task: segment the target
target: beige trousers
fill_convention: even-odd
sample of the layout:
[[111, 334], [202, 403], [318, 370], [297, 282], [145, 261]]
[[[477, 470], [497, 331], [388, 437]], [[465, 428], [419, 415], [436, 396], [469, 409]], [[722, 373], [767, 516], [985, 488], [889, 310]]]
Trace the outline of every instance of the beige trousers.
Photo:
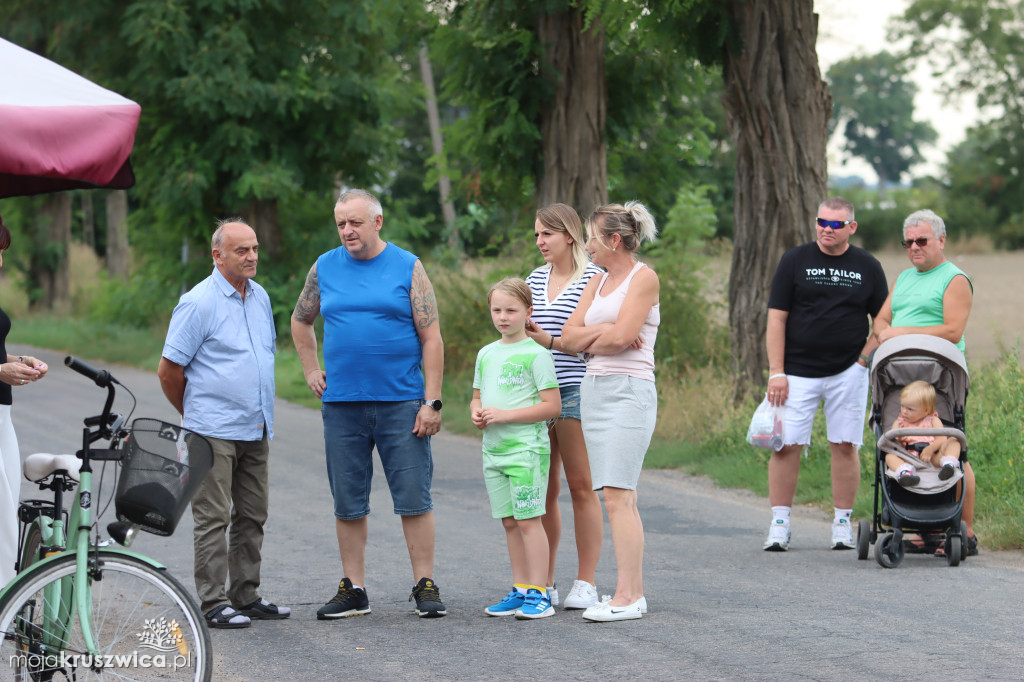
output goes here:
[[234, 441], [207, 437], [213, 449], [213, 466], [191, 501], [194, 521], [194, 567], [196, 588], [201, 601], [202, 612], [206, 613], [222, 604], [229, 603], [236, 608], [246, 606], [259, 598], [261, 551], [264, 535], [263, 527], [267, 519], [269, 498], [269, 441], [265, 435], [262, 441]]

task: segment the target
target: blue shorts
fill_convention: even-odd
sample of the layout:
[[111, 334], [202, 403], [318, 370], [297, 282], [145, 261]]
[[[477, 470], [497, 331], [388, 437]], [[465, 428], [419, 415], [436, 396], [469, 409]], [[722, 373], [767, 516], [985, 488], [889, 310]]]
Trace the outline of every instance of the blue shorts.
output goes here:
[[361, 519], [370, 513], [369, 501], [373, 468], [372, 451], [376, 446], [391, 493], [395, 514], [406, 516], [421, 515], [433, 509], [430, 492], [433, 468], [429, 437], [420, 438], [413, 434], [415, 420], [423, 401], [418, 399], [405, 401], [322, 402], [327, 471], [334, 500], [336, 519], [347, 520]]
[[562, 409], [561, 413], [556, 419], [548, 420], [549, 425], [560, 419], [570, 419], [581, 420], [580, 405], [580, 384], [568, 385], [559, 387]]

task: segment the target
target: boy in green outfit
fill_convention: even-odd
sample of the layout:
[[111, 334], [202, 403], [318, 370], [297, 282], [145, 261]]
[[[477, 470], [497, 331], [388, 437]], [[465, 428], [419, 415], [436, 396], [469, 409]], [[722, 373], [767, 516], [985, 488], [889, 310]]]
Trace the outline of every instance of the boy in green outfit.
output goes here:
[[525, 324], [532, 312], [532, 295], [526, 281], [510, 277], [495, 284], [487, 294], [493, 324], [503, 337], [479, 350], [474, 377], [474, 394], [470, 406], [472, 423], [483, 432], [483, 471], [493, 516], [502, 520], [512, 567], [513, 588], [502, 601], [485, 609], [490, 616], [514, 615], [519, 619], [543, 618], [555, 614], [545, 586], [549, 545], [540, 519], [545, 513], [545, 499], [550, 460], [550, 445], [545, 422], [561, 413], [561, 400], [552, 354], [526, 335]]

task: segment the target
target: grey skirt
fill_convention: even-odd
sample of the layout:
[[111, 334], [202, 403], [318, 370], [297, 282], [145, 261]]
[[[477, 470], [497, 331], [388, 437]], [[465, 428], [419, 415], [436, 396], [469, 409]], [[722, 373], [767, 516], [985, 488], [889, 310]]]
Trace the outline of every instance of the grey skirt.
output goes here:
[[593, 488], [597, 490], [607, 487], [635, 490], [645, 456], [655, 427], [657, 414], [657, 394], [654, 382], [625, 375], [598, 376], [586, 374], [581, 385], [581, 420], [592, 474]]

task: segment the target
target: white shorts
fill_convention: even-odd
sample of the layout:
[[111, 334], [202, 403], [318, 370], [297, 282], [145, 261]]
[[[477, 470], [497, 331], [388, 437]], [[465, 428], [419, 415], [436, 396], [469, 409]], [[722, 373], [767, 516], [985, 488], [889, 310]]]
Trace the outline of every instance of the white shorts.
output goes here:
[[819, 405], [823, 399], [827, 430], [827, 440], [831, 443], [850, 443], [861, 446], [866, 416], [869, 370], [855, 362], [852, 366], [839, 374], [821, 378], [811, 378], [788, 375], [789, 392], [785, 408], [785, 445], [810, 445], [813, 420]]

